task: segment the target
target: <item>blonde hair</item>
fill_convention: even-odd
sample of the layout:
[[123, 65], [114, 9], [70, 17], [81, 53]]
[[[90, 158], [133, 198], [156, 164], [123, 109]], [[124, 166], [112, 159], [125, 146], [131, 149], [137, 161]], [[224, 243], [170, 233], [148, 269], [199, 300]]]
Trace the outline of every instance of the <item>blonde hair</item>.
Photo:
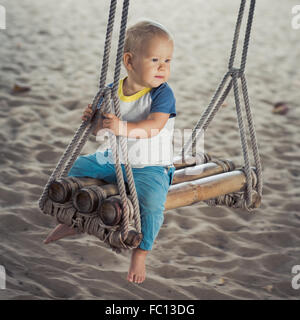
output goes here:
[[169, 31], [161, 24], [154, 21], [148, 20], [145, 20], [138, 22], [127, 29], [124, 47], [124, 52], [137, 52], [142, 45], [145, 40], [149, 40], [155, 36], [164, 36], [168, 38], [173, 41], [173, 38]]

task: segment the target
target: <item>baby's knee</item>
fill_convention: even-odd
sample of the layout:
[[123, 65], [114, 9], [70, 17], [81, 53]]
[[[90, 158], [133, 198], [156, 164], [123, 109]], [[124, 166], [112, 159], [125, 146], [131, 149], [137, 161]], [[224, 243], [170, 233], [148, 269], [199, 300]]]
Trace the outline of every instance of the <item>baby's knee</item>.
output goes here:
[[139, 201], [141, 209], [140, 207], [141, 214], [143, 212], [149, 212], [152, 214], [156, 215], [160, 215], [164, 210], [164, 204], [165, 200], [160, 196], [162, 195], [157, 195], [153, 193], [143, 197]]
[[149, 211], [153, 212], [162, 211], [164, 210], [164, 204], [166, 200], [167, 194], [167, 193], [161, 186], [151, 185], [147, 185], [147, 188], [143, 187], [144, 188], [137, 187], [138, 194], [138, 198], [141, 208], [141, 210]]

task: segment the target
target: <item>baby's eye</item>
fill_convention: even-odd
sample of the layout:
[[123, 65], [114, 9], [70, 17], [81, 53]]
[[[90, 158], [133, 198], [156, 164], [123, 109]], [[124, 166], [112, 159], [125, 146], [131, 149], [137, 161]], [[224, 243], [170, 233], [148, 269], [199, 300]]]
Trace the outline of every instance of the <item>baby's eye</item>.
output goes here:
[[170, 63], [171, 61], [171, 59], [167, 59], [166, 58], [165, 63]]
[[158, 62], [158, 59], [156, 58], [152, 58], [152, 62]]

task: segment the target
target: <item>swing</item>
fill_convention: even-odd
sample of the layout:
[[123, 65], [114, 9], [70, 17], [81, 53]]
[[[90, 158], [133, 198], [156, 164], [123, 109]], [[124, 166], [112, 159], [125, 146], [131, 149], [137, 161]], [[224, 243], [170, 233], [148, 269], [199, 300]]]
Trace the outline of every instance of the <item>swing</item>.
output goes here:
[[[188, 141], [184, 146], [179, 156], [174, 158], [175, 174], [167, 196], [165, 211], [194, 204], [202, 201], [211, 206], [224, 205], [234, 208], [241, 208], [250, 211], [260, 206], [262, 194], [262, 172], [254, 125], [248, 96], [246, 79], [244, 74], [255, 6], [255, 0], [251, 0], [242, 53], [240, 68], [233, 67], [237, 48], [239, 34], [245, 8], [246, 0], [241, 0], [233, 40], [228, 69], [208, 106], [202, 114], [194, 129]], [[117, 0], [111, 0], [99, 86], [99, 90], [95, 96], [92, 104], [93, 116], [88, 120], [82, 122], [51, 175], [39, 200], [39, 208], [45, 214], [53, 216], [59, 223], [64, 224], [77, 230], [95, 236], [110, 246], [114, 251], [119, 252], [123, 249], [129, 249], [136, 248], [142, 240], [139, 205], [131, 168], [128, 159], [127, 146], [125, 137], [112, 135], [110, 137], [115, 165], [117, 181], [116, 185], [109, 184], [102, 180], [90, 178], [66, 177], [69, 171], [94, 128], [100, 115], [97, 109], [98, 102], [103, 99], [104, 112], [113, 113], [109, 101], [113, 100], [116, 117], [121, 118], [120, 107], [117, 95], [125, 37], [129, 4], [129, 0], [123, 0], [122, 15], [113, 84], [111, 88], [105, 85], [109, 62], [109, 56], [116, 9]], [[200, 134], [205, 131], [228, 95], [233, 88], [244, 162], [244, 166], [237, 168], [232, 161], [212, 158], [211, 154], [201, 153], [196, 154], [196, 141]], [[255, 168], [250, 166], [248, 146], [238, 89], [238, 80], [240, 78], [253, 155], [255, 163]], [[125, 184], [120, 162], [118, 149], [119, 141], [125, 161], [125, 168], [128, 184]], [[190, 150], [192, 155], [188, 156]]]

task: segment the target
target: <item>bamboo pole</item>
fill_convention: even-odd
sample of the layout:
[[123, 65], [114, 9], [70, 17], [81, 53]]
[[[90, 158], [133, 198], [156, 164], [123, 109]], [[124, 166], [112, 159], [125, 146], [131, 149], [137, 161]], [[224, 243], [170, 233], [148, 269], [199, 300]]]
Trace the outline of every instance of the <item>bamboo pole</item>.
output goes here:
[[53, 181], [49, 187], [48, 194], [49, 198], [55, 202], [62, 203], [64, 203], [70, 200], [70, 198], [74, 195], [76, 191], [85, 186], [96, 185], [102, 185], [106, 183], [105, 181], [88, 177], [66, 177]]
[[[62, 223], [58, 224], [48, 235], [46, 239], [44, 241], [45, 244], [59, 240], [69, 236], [81, 234], [80, 233], [77, 228], [73, 228], [64, 223], [66, 221], [61, 221]], [[137, 232], [136, 230], [129, 230], [128, 235], [124, 242], [127, 246], [128, 245], [132, 247], [137, 247], [141, 241], [142, 239], [142, 234]], [[106, 236], [104, 229], [103, 232], [99, 234], [88, 233], [94, 235], [98, 237], [100, 240], [104, 241], [104, 240]], [[115, 234], [117, 235], [113, 235], [113, 242], [118, 248], [119, 240], [118, 242], [119, 234]]]
[[[106, 191], [104, 185], [107, 184], [105, 181], [88, 177], [65, 177], [60, 179], [59, 179], [52, 182], [49, 188], [48, 193], [49, 198], [55, 202], [60, 203], [64, 203], [70, 200], [70, 198], [74, 196], [76, 192], [84, 187], [93, 185], [102, 186], [108, 197], [109, 196], [119, 193], [114, 188], [108, 187], [109, 190]], [[191, 156], [186, 156], [183, 162], [181, 156], [174, 157], [173, 161], [176, 169], [182, 169], [182, 168], [194, 166], [200, 163], [207, 162], [211, 159], [210, 155], [202, 153], [195, 157]], [[82, 212], [92, 212], [97, 204], [96, 202], [91, 204], [87, 206], [83, 205], [85, 199], [89, 199], [92, 203], [94, 200], [94, 196], [91, 191], [85, 189], [82, 193], [86, 192], [85, 196], [84, 194], [78, 195], [78, 201], [82, 204], [77, 208], [82, 210]], [[95, 188], [94, 192], [97, 194], [98, 193]], [[216, 172], [219, 173], [218, 169]]]
[[211, 158], [210, 154], [206, 153], [201, 153], [203, 154], [199, 154], [196, 156], [185, 155], [184, 161], [181, 156], [175, 156], [173, 159], [173, 163], [176, 169], [181, 169], [187, 167], [193, 166], [205, 163], [208, 163], [211, 159]]
[[[75, 208], [79, 211], [83, 213], [90, 213], [98, 209], [102, 202], [107, 198], [114, 195], [117, 195], [119, 192], [117, 185], [113, 184], [104, 184], [106, 185], [97, 186], [93, 185], [88, 187], [83, 188], [77, 191], [73, 197], [73, 204]], [[129, 192], [128, 188], [126, 188], [128, 194]]]
[[[236, 170], [230, 172], [222, 173], [198, 179], [175, 184], [170, 187], [165, 204], [165, 212], [177, 208], [191, 205], [198, 202], [215, 198], [230, 193], [243, 191], [246, 185], [246, 178], [244, 172], [240, 170]], [[121, 198], [111, 196], [102, 202], [100, 207], [99, 216], [94, 218], [106, 221], [107, 225], [117, 225], [121, 222], [122, 210]], [[139, 244], [143, 236], [135, 231], [137, 230], [132, 230], [125, 243], [134, 247], [135, 247]], [[113, 234], [111, 239], [113, 245], [118, 247], [119, 239], [119, 234]], [[253, 167], [252, 172], [253, 178], [252, 180], [255, 187], [256, 175]], [[206, 166], [207, 171], [216, 169], [216, 166]], [[117, 187], [113, 185], [106, 185], [108, 189]], [[98, 237], [102, 238], [106, 234], [102, 232]], [[65, 221], [60, 222], [68, 224], [69, 218]], [[196, 165], [193, 169], [197, 170]], [[97, 233], [91, 232], [97, 236]], [[66, 218], [65, 215], [62, 216]]]
[[[125, 244], [130, 246], [131, 247], [135, 248], [139, 245], [142, 240], [143, 236], [142, 233], [138, 233], [137, 231], [133, 230], [129, 230], [128, 233], [128, 235], [124, 242]], [[112, 233], [112, 237], [109, 243], [114, 247], [121, 248], [120, 242], [119, 237], [120, 239], [120, 233], [119, 231]]]
[[[86, 213], [90, 213], [98, 209], [106, 198], [115, 195], [119, 193], [117, 185], [113, 184], [106, 184], [108, 185], [95, 186], [91, 186], [83, 188], [77, 191], [73, 198], [73, 202], [74, 206], [79, 212]], [[173, 178], [172, 185], [184, 182], [198, 179], [213, 175], [219, 174], [224, 172], [224, 165], [227, 171], [229, 169], [234, 169], [234, 165], [231, 161], [227, 160], [223, 162], [223, 166], [219, 164], [212, 162], [204, 164], [192, 166], [181, 169], [176, 170]], [[129, 193], [128, 187], [126, 192]], [[109, 218], [108, 221], [112, 221]]]
[[[172, 185], [188, 181], [199, 179], [210, 176], [216, 175], [222, 173], [224, 173], [224, 167], [221, 165], [214, 162], [210, 162], [208, 163], [184, 168], [182, 169], [176, 169], [172, 183]], [[232, 170], [236, 169], [232, 161], [227, 160], [222, 162], [224, 163], [224, 164], [228, 170]]]
[[[176, 185], [172, 185], [169, 190], [165, 204], [165, 211], [166, 211], [180, 207], [187, 206], [191, 205], [197, 202], [215, 198], [223, 195], [235, 192], [239, 192], [243, 191], [246, 184], [246, 178], [244, 172], [239, 170], [234, 171], [220, 174], [196, 180], [181, 183]], [[252, 171], [253, 175], [255, 173]]]
[[100, 217], [104, 224], [108, 225], [109, 226], [113, 226], [119, 224], [121, 220], [122, 214], [122, 204], [117, 197], [113, 197], [109, 198], [109, 201], [103, 201], [103, 202], [98, 212]]
[[[229, 172], [187, 182], [179, 183], [170, 187], [165, 204], [165, 212], [172, 209], [191, 205], [198, 202], [215, 198], [230, 193], [243, 191], [246, 185], [246, 178], [243, 171], [238, 170]], [[121, 209], [122, 211], [121, 198], [112, 197], [114, 198], [106, 198], [101, 206], [101, 218], [107, 221], [120, 221]], [[255, 175], [254, 169], [251, 174]], [[252, 181], [256, 181], [255, 176]], [[117, 207], [116, 202], [120, 202]]]

